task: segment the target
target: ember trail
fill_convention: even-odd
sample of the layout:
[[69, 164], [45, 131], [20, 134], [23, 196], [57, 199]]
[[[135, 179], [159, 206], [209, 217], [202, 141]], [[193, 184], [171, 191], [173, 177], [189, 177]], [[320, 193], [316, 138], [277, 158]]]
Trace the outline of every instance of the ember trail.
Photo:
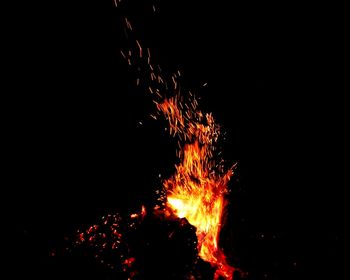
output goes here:
[[[228, 264], [225, 254], [219, 246], [219, 234], [222, 227], [222, 219], [227, 202], [228, 184], [233, 174], [234, 165], [229, 168], [225, 168], [223, 159], [219, 155], [217, 145], [221, 135], [220, 128], [211, 113], [206, 113], [201, 111], [196, 97], [191, 92], [182, 90], [179, 79], [182, 75], [179, 71], [168, 77], [162, 73], [161, 67], [152, 63], [150, 49], [142, 47], [142, 42], [136, 38], [135, 32], [129, 19], [124, 18], [125, 27], [131, 45], [130, 49], [121, 51], [121, 54], [129, 66], [138, 70], [139, 76], [135, 77], [137, 85], [147, 89], [151, 96], [155, 105], [156, 112], [150, 116], [154, 119], [165, 118], [168, 127], [167, 132], [177, 140], [178, 145], [176, 153], [178, 159], [174, 174], [162, 182], [163, 188], [159, 197], [159, 204], [152, 209], [142, 208], [139, 213], [135, 213], [123, 219], [118, 215], [109, 215], [103, 218], [100, 224], [92, 226], [85, 231], [79, 231], [76, 245], [86, 245], [97, 249], [96, 257], [112, 268], [119, 267], [130, 280], [140, 275], [137, 249], [133, 244], [133, 236], [138, 236], [139, 229], [151, 221], [159, 223], [163, 221], [171, 221], [178, 224], [182, 228], [190, 227], [195, 232], [194, 251], [203, 261], [210, 263], [214, 271], [212, 276], [213, 280], [224, 279], [232, 280], [235, 269], [239, 271]], [[187, 279], [203, 278], [195, 271], [199, 267], [195, 261], [188, 270]], [[108, 254], [110, 260], [106, 261], [105, 250], [113, 251], [120, 258], [115, 258]], [[174, 229], [167, 231], [169, 240], [173, 237]], [[113, 260], [118, 260], [119, 264], [113, 264]], [[122, 4], [116, 1], [116, 6]]]

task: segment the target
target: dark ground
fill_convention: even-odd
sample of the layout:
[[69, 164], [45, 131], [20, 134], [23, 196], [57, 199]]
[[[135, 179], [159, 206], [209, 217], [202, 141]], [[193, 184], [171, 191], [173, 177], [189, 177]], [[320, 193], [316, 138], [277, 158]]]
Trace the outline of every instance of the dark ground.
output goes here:
[[[343, 279], [345, 274], [345, 242], [348, 238], [346, 233], [345, 194], [347, 111], [345, 79], [345, 41], [342, 29], [345, 20], [338, 9], [316, 6], [271, 5], [225, 1], [158, 1], [156, 14], [152, 13], [151, 2], [132, 1], [127, 12], [144, 44], [150, 47], [155, 59], [169, 72], [180, 69], [184, 77], [184, 85], [198, 93], [206, 111], [211, 111], [227, 133], [227, 139], [223, 147], [225, 160], [230, 163], [238, 161], [237, 174], [231, 185], [232, 193], [228, 226], [235, 236], [225, 245], [238, 266], [251, 273], [251, 279], [314, 279], [320, 275], [333, 279]], [[69, 256], [56, 262], [51, 260], [48, 252], [66, 235], [85, 225], [93, 223], [103, 214], [137, 208], [142, 203], [150, 203], [153, 192], [159, 185], [158, 173], [170, 174], [174, 163], [174, 150], [157, 125], [147, 117], [152, 111], [147, 95], [134, 87], [134, 79], [118, 52], [126, 43], [121, 24], [120, 11], [114, 9], [109, 1], [96, 1], [78, 4], [68, 1], [40, 5], [31, 3], [16, 7], [14, 17], [8, 22], [9, 50], [6, 54], [5, 96], [10, 98], [5, 105], [5, 173], [9, 178], [3, 185], [7, 192], [3, 199], [12, 203], [6, 211], [12, 218], [10, 233], [14, 232], [15, 240], [11, 245], [14, 279], [25, 279], [18, 275], [35, 275], [41, 279], [54, 279], [53, 275], [78, 279], [109, 279], [109, 272], [85, 259], [71, 260]]]

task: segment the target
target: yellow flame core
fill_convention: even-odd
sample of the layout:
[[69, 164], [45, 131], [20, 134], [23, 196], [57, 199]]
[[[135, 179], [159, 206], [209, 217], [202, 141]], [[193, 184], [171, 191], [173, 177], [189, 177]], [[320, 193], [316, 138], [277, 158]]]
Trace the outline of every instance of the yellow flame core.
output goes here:
[[225, 255], [218, 246], [219, 233], [221, 228], [221, 222], [224, 209], [226, 203], [225, 196], [227, 192], [227, 186], [234, 169], [224, 170], [222, 162], [215, 153], [215, 145], [220, 134], [219, 126], [215, 122], [211, 114], [203, 114], [197, 107], [197, 101], [193, 98], [189, 105], [183, 104], [179, 95], [176, 96], [169, 99], [165, 99], [162, 103], [156, 103], [158, 110], [164, 114], [169, 123], [170, 133], [174, 135], [178, 135], [180, 139], [178, 156], [180, 161], [176, 166], [176, 172], [172, 177], [164, 181], [164, 186], [167, 193], [167, 207], [173, 210], [178, 217], [187, 219], [189, 223], [196, 227], [196, 233], [198, 240], [198, 249], [199, 255], [202, 259], [211, 263], [216, 269], [215, 279], [219, 279], [220, 276], [231, 280], [234, 269], [227, 264]]

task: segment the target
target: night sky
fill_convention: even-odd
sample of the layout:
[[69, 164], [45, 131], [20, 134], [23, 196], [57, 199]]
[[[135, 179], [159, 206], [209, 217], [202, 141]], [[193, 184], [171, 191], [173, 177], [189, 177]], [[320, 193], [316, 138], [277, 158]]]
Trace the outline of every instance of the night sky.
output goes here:
[[136, 36], [151, 50], [152, 58], [168, 73], [182, 71], [184, 88], [195, 92], [204, 111], [211, 112], [226, 134], [222, 149], [227, 164], [239, 163], [232, 182], [227, 226], [233, 231], [233, 238], [226, 248], [234, 257], [233, 263], [251, 274], [250, 279], [315, 279], [320, 275], [333, 279], [341, 279], [345, 272], [346, 205], [345, 152], [347, 128], [345, 94], [349, 91], [345, 86], [343, 17], [328, 7], [257, 3], [246, 1], [188, 1], [183, 0], [125, 1], [122, 9], [113, 8], [113, 0], [101, 1], [61, 1], [54, 3], [18, 4], [8, 28], [8, 51], [5, 56], [6, 75], [5, 136], [5, 179], [3, 200], [12, 202], [5, 212], [11, 217], [10, 232], [14, 232], [11, 244], [12, 279], [24, 279], [32, 275], [39, 279], [114, 279], [108, 270], [84, 258], [72, 259], [68, 254], [55, 261], [49, 256], [53, 249], [61, 250], [64, 237], [73, 233], [79, 228], [93, 223], [106, 213], [135, 211], [142, 204], [152, 204], [155, 190], [162, 186], [158, 175], [169, 176], [174, 171], [175, 155], [174, 146], [157, 122], [148, 117], [154, 110], [151, 100], [144, 90], [135, 86], [135, 76], [120, 55], [120, 49], [128, 49], [129, 43], [124, 33], [123, 16], [127, 16], [133, 24]]

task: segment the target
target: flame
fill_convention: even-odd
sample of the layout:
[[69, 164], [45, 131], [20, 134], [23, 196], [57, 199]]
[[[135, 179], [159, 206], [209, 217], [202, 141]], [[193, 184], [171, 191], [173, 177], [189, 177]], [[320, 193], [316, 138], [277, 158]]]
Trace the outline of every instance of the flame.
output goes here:
[[220, 133], [220, 128], [215, 122], [211, 114], [203, 114], [198, 108], [198, 101], [191, 95], [190, 105], [183, 102], [182, 97], [178, 94], [171, 98], [165, 98], [162, 103], [156, 103], [158, 111], [164, 114], [168, 122], [170, 129], [170, 133], [179, 137], [179, 149], [178, 153], [179, 163], [175, 166], [176, 170], [174, 175], [163, 182], [167, 195], [167, 200], [166, 207], [170, 208], [179, 218], [186, 218], [192, 225], [196, 227], [196, 233], [198, 240], [198, 248], [199, 256], [204, 260], [210, 263], [216, 268], [215, 279], [222, 277], [232, 280], [234, 268], [227, 264], [225, 255], [218, 245], [219, 235], [223, 213], [226, 204], [226, 200], [225, 196], [228, 191], [228, 183], [233, 173], [233, 166], [225, 171], [222, 160], [218, 157], [216, 146]]
[[[222, 277], [229, 280], [233, 279], [233, 273], [240, 270], [232, 267], [227, 263], [225, 254], [218, 244], [224, 210], [227, 203], [226, 196], [228, 192], [228, 184], [233, 172], [234, 166], [226, 170], [217, 150], [217, 144], [220, 134], [220, 128], [210, 113], [204, 114], [198, 107], [198, 100], [190, 92], [188, 100], [184, 101], [184, 96], [180, 94], [180, 84], [178, 80], [181, 75], [179, 71], [173, 74], [170, 79], [162, 73], [160, 66], [151, 64], [150, 50], [144, 51], [140, 42], [135, 38], [134, 48], [128, 52], [121, 52], [123, 58], [127, 61], [129, 66], [137, 65], [138, 72], [145, 74], [142, 79], [145, 87], [153, 97], [153, 101], [156, 105], [158, 112], [164, 115], [168, 123], [170, 135], [178, 137], [178, 162], [175, 166], [175, 174], [163, 182], [166, 193], [166, 208], [170, 210], [180, 218], [186, 218], [190, 224], [196, 227], [196, 233], [198, 241], [198, 251], [201, 258], [210, 263], [216, 269], [214, 280]], [[129, 20], [125, 18], [126, 31], [132, 33], [133, 29]], [[137, 87], [141, 84], [139, 76], [136, 80]], [[151, 115], [152, 119], [157, 119], [155, 115]], [[143, 65], [147, 67], [139, 67]]]

